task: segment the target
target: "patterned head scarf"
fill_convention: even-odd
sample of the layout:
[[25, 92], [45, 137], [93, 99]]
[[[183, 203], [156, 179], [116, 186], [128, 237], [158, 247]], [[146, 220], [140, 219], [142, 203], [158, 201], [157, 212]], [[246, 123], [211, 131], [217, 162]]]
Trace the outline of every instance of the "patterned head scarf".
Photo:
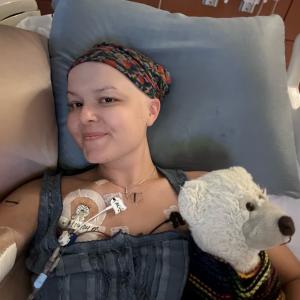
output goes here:
[[151, 59], [138, 51], [118, 45], [104, 42], [100, 44], [96, 44], [93, 48], [76, 59], [69, 71], [78, 64], [92, 61], [104, 63], [116, 69], [122, 73], [128, 78], [142, 91], [151, 98], [157, 98], [161, 100], [169, 91], [169, 86], [171, 83], [170, 73], [161, 65], [156, 63]]

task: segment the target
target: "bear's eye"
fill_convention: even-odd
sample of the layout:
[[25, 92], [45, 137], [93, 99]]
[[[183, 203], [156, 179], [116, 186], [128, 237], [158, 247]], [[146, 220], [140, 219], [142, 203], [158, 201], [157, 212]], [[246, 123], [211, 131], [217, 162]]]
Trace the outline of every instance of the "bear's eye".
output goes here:
[[246, 205], [246, 207], [248, 211], [252, 211], [255, 210], [255, 205], [251, 202], [247, 202]]

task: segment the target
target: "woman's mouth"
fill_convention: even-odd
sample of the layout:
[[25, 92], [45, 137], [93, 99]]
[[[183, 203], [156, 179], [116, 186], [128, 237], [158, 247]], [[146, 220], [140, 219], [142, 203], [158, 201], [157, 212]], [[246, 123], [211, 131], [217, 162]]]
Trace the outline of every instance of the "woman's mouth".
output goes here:
[[87, 141], [91, 141], [95, 140], [100, 139], [107, 135], [107, 133], [97, 132], [92, 132], [90, 133], [85, 133], [83, 136], [84, 140]]

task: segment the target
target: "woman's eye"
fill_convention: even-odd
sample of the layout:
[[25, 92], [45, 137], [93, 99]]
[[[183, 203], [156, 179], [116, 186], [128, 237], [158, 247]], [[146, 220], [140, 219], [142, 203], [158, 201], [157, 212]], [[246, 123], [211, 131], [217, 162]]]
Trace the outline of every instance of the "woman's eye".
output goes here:
[[116, 99], [111, 97], [103, 97], [105, 98], [101, 98], [100, 101], [102, 103], [112, 103], [116, 101]]
[[79, 108], [83, 106], [84, 105], [80, 102], [70, 102], [72, 103], [68, 103], [69, 112], [70, 111], [72, 111]]
[[246, 208], [249, 212], [250, 210], [250, 212], [255, 210], [255, 205], [251, 202], [247, 202], [246, 204]]

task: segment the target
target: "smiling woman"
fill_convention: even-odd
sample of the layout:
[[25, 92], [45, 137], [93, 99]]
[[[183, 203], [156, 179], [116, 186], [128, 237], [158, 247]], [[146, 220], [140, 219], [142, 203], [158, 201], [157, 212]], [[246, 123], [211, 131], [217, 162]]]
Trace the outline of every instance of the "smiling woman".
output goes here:
[[[177, 215], [177, 195], [188, 176], [181, 170], [166, 170], [154, 165], [150, 152], [147, 137], [147, 128], [153, 125], [160, 111], [160, 102], [169, 89], [170, 76], [165, 68], [135, 50], [118, 45], [102, 43], [81, 56], [73, 64], [68, 73], [68, 104], [69, 110], [67, 118], [68, 129], [88, 161], [94, 164], [94, 168], [71, 177], [60, 174], [45, 177], [39, 223], [37, 227], [36, 239], [27, 262], [29, 269], [36, 274], [42, 272], [46, 261], [49, 257], [49, 252], [54, 252], [50, 259], [50, 266], [44, 273], [54, 269], [51, 262], [57, 261], [58, 250], [62, 253], [56, 267], [55, 276], [49, 277], [40, 291], [41, 299], [56, 299], [67, 293], [71, 299], [86, 299], [90, 293], [89, 274], [78, 265], [82, 252], [89, 256], [97, 253], [101, 259], [96, 263], [101, 268], [97, 271], [90, 265], [95, 272], [93, 292], [102, 299], [180, 299], [184, 288], [188, 265], [188, 235], [183, 221]], [[58, 224], [59, 237], [52, 233], [48, 234], [43, 229], [57, 226], [57, 215], [61, 215]], [[35, 282], [34, 296], [43, 285], [44, 275], [40, 275]], [[63, 274], [78, 283], [70, 289], [68, 284], [60, 276], [63, 265]], [[199, 176], [199, 172], [193, 172], [193, 176]], [[78, 267], [74, 275], [74, 266]], [[50, 188], [52, 197], [47, 192]], [[112, 278], [107, 282], [107, 276]], [[170, 272], [174, 268], [177, 272]]]
[[133, 150], [143, 147], [143, 152], [147, 151], [147, 146], [145, 138], [146, 128], [153, 124], [159, 113], [160, 103], [159, 99], [152, 99], [140, 90], [124, 75], [112, 67], [103, 63], [89, 62], [85, 62], [73, 68], [69, 74], [68, 87], [69, 91], [68, 98], [68, 105], [70, 109], [68, 116], [68, 128], [83, 152], [88, 161], [92, 163], [107, 163], [114, 160], [117, 157], [132, 153]]
[[160, 111], [160, 99], [169, 89], [170, 77], [167, 71], [142, 54], [130, 49], [116, 45], [103, 43], [95, 46], [76, 60], [71, 67], [68, 78], [68, 100], [70, 111], [68, 115], [68, 129], [82, 150], [88, 161], [92, 163], [106, 163], [120, 157], [140, 151], [150, 157], [149, 148], [146, 136], [146, 129], [154, 123]]

